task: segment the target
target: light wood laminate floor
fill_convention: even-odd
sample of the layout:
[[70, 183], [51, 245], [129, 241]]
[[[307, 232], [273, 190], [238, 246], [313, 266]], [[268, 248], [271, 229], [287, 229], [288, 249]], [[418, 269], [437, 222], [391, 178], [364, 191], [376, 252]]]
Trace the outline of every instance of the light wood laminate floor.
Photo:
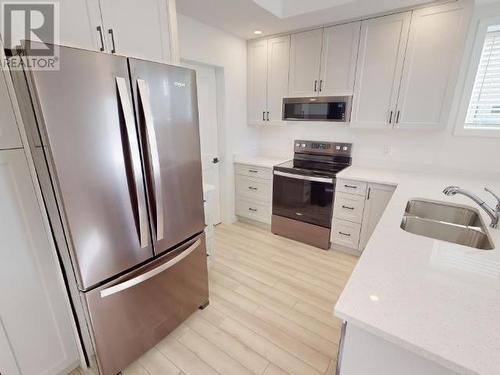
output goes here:
[[[221, 374], [226, 375], [253, 374], [273, 375], [288, 374], [305, 375], [334, 374], [341, 322], [333, 317], [333, 307], [356, 263], [357, 258], [331, 251], [324, 251], [277, 236], [272, 235], [269, 231], [246, 224], [237, 223], [233, 225], [218, 225], [215, 231], [215, 255], [209, 271], [210, 287], [210, 304], [205, 310], [197, 312], [164, 340], [124, 371], [124, 375], [167, 375], [171, 374], [204, 375]], [[83, 374], [83, 370], [75, 370], [73, 375]]]

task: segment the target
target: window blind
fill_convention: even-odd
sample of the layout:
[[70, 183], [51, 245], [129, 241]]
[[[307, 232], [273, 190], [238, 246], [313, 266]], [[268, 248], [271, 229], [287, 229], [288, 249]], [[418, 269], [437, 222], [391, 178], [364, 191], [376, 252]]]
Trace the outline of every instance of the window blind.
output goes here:
[[500, 25], [495, 25], [488, 28], [475, 81], [465, 123], [466, 128], [500, 128]]

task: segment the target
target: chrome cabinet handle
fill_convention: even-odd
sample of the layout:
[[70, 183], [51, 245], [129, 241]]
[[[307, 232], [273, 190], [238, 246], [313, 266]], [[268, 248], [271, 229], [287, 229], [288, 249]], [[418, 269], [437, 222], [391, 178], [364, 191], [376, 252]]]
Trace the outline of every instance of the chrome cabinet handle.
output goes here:
[[111, 36], [112, 44], [112, 48], [111, 52], [112, 54], [116, 53], [116, 51], [114, 35], [113, 29], [109, 29], [108, 32]]
[[136, 193], [136, 197], [138, 206], [139, 226], [139, 237], [141, 249], [148, 246], [148, 222], [143, 179], [140, 153], [139, 152], [139, 146], [137, 138], [134, 115], [131, 105], [126, 80], [122, 77], [116, 77], [116, 82], [118, 89], [119, 98], [124, 117], [132, 164], [132, 169]]
[[371, 187], [369, 187], [368, 190], [367, 196], [367, 200], [370, 200], [371, 192]]
[[319, 83], [319, 92], [322, 92], [323, 82], [323, 80], [320, 80]]
[[398, 110], [397, 113], [396, 120], [396, 124], [399, 123], [400, 117], [400, 110]]
[[352, 235], [350, 234], [339, 231], [338, 233], [344, 236], [350, 237]]
[[265, 121], [266, 121], [265, 117], [265, 113], [267, 112], [263, 111], [263, 113], [262, 120]]
[[137, 81], [140, 100], [144, 114], [148, 145], [148, 149], [151, 159], [155, 194], [156, 214], [156, 233], [157, 241], [163, 240], [164, 235], [164, 223], [163, 200], [161, 176], [160, 161], [156, 135], [154, 124], [153, 114], [150, 102], [150, 93], [149, 88], [145, 80], [139, 78]]
[[101, 45], [101, 47], [99, 49], [101, 52], [105, 50], [104, 45], [104, 40], [102, 31], [102, 27], [101, 26], [97, 26], [97, 30], [99, 34]]
[[317, 92], [317, 86], [318, 82], [316, 79], [314, 82], [314, 92]]
[[201, 240], [197, 239], [193, 244], [181, 253], [169, 261], [157, 267], [152, 270], [131, 279], [110, 287], [101, 291], [100, 294], [101, 298], [104, 298], [128, 289], [136, 285], [140, 284], [169, 269], [184, 259], [196, 250], [201, 244]]
[[390, 125], [392, 123], [393, 113], [392, 109], [390, 112], [389, 123]]
[[270, 121], [269, 116], [269, 111], [267, 111], [267, 119], [265, 120]]
[[350, 210], [354, 210], [354, 207], [351, 207], [343, 205], [342, 204], [342, 208]]

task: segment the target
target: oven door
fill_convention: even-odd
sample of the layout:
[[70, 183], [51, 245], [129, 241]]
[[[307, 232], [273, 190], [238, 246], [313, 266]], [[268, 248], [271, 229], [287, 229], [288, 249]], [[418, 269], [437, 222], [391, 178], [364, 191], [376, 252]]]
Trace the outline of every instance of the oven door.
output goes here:
[[280, 216], [320, 226], [327, 228], [331, 228], [332, 218], [332, 212], [335, 183], [333, 178], [327, 177], [306, 176], [278, 171], [274, 171], [273, 188], [273, 215]]

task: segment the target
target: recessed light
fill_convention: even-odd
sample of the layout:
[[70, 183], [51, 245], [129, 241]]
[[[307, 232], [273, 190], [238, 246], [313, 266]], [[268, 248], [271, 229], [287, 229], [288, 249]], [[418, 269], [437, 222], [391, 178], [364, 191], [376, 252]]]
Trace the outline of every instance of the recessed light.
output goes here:
[[254, 33], [256, 35], [261, 35], [263, 32], [260, 30], [255, 30]]

